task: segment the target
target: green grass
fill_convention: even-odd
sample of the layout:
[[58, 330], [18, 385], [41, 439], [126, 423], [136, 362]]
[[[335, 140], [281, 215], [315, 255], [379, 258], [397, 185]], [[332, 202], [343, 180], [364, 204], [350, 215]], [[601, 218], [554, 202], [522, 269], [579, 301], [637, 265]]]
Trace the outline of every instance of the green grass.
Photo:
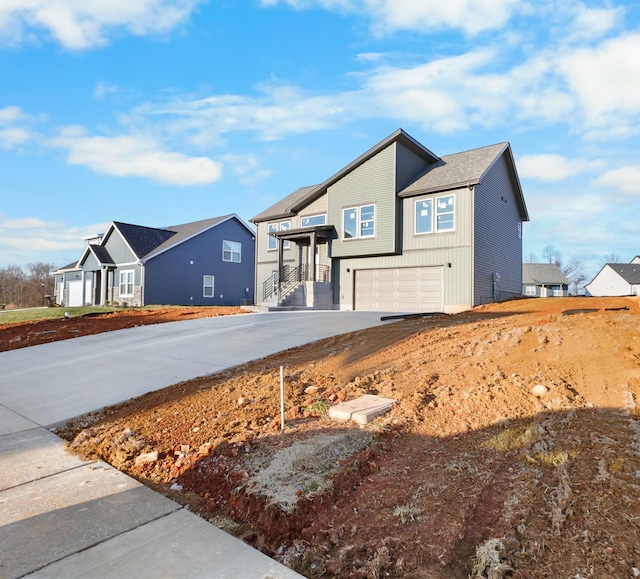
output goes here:
[[[37, 308], [18, 310], [0, 310], [0, 324], [16, 323], [48, 319], [56, 319], [64, 317], [66, 311], [73, 317], [77, 317], [92, 313], [108, 313], [118, 311], [123, 311], [130, 308], [96, 306], [84, 306], [80, 307], [66, 307]], [[154, 309], [151, 307], [144, 309]]]

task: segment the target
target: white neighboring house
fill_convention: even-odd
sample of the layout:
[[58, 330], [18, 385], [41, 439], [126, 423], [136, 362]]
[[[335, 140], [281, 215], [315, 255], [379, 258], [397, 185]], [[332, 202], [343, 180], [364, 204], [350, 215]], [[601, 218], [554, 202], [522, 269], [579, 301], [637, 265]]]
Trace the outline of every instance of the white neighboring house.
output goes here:
[[608, 263], [603, 266], [590, 283], [585, 286], [587, 295], [594, 296], [617, 296], [640, 295], [640, 256], [636, 256], [629, 264], [619, 263]]
[[522, 295], [529, 297], [564, 297], [568, 295], [569, 282], [565, 275], [559, 267], [551, 263], [525, 263], [522, 267]]

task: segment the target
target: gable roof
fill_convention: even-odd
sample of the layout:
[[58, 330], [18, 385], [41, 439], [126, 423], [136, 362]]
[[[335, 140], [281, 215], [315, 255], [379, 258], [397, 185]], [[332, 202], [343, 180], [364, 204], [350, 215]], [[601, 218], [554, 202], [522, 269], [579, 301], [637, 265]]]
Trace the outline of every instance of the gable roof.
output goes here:
[[640, 284], [640, 263], [631, 263], [628, 264], [624, 263], [608, 263], [604, 265], [609, 267], [629, 284]]
[[[175, 232], [168, 229], [155, 228], [130, 224], [114, 221], [112, 225], [121, 235], [137, 258], [140, 259], [175, 235]], [[108, 232], [103, 239], [105, 240], [110, 236], [111, 232]]]
[[533, 284], [538, 285], [551, 284], [556, 285], [564, 284], [568, 285], [569, 282], [565, 275], [559, 267], [554, 264], [548, 263], [524, 263], [522, 269], [522, 283], [529, 285]]
[[419, 156], [425, 161], [426, 169], [418, 179], [398, 193], [399, 198], [453, 189], [478, 184], [485, 174], [502, 155], [507, 155], [510, 174], [522, 220], [527, 222], [529, 218], [510, 145], [506, 142], [446, 156], [440, 158], [401, 129], [399, 129], [319, 185], [299, 188], [251, 219], [253, 223], [293, 216], [299, 210], [325, 193], [330, 186], [393, 143], [399, 143]]
[[424, 193], [429, 193], [464, 186], [478, 184], [482, 177], [509, 145], [504, 142], [493, 145], [444, 156], [438, 161], [429, 166], [423, 175], [398, 194], [402, 197]]
[[507, 165], [521, 216], [524, 221], [529, 221], [528, 213], [510, 145], [507, 141], [492, 145], [444, 156], [438, 161], [429, 166], [422, 175], [398, 194], [401, 198], [423, 194], [433, 193], [478, 185], [491, 168], [503, 155], [507, 155]]
[[431, 164], [439, 160], [438, 156], [422, 145], [402, 129], [398, 129], [393, 133], [334, 174], [322, 183], [314, 186], [300, 188], [268, 208], [250, 220], [255, 223], [268, 220], [291, 216], [297, 211], [324, 194], [330, 186], [392, 144], [399, 143], [423, 159], [427, 163]]
[[117, 230], [136, 258], [142, 263], [230, 219], [235, 219], [245, 228], [250, 235], [255, 235], [252, 229], [241, 219], [235, 213], [223, 216], [162, 228], [147, 227], [115, 221], [108, 227], [106, 232], [101, 238], [100, 243], [88, 243], [80, 259], [75, 264], [71, 264], [65, 268], [80, 267], [90, 253], [93, 253], [101, 265], [116, 265], [105, 245], [111, 234]]

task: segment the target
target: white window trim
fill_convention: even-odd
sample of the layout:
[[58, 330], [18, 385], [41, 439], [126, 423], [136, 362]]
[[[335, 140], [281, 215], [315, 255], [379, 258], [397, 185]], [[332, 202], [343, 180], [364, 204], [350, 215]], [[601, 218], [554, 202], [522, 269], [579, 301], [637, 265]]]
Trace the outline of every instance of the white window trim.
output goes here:
[[[447, 195], [442, 195], [435, 198], [434, 209], [434, 231], [437, 233], [448, 233], [455, 232], [456, 228], [456, 194], [445, 194]], [[446, 197], [453, 197], [453, 211], [445, 213], [448, 215], [450, 212], [453, 216], [453, 225], [450, 229], [440, 230], [438, 228], [438, 215], [437, 206], [438, 200], [445, 198]]]
[[[228, 240], [223, 240], [222, 253], [222, 261], [232, 263], [241, 263], [242, 255], [242, 243], [240, 242]], [[231, 244], [238, 247], [238, 251], [234, 251], [233, 249], [225, 250], [225, 243]], [[231, 259], [225, 259], [225, 253], [231, 253]], [[238, 259], [236, 260], [233, 259], [234, 254], [238, 254]]]
[[530, 285], [526, 285], [525, 288], [525, 295], [528, 296], [535, 296], [537, 295], [537, 291], [536, 286]]
[[[301, 223], [301, 227], [313, 227], [319, 225], [326, 225], [327, 221], [327, 214], [325, 213], [319, 213], [321, 214], [317, 214], [301, 216], [300, 223]], [[302, 222], [306, 219], [313, 219], [318, 217], [323, 217], [323, 223], [314, 225], [303, 225]]]
[[[267, 232], [268, 238], [267, 251], [277, 251], [277, 239], [268, 234], [271, 233], [270, 227], [274, 225], [278, 228], [273, 232], [283, 231], [282, 225], [288, 225], [288, 228], [284, 230], [291, 230], [291, 220], [274, 223], [269, 223], [267, 226]], [[283, 249], [290, 249], [290, 241], [284, 239], [283, 245]], [[270, 247], [270, 239], [276, 239], [276, 247]]]
[[[430, 235], [434, 233], [434, 202], [433, 198], [423, 198], [415, 200], [414, 207], [414, 235]], [[431, 201], [431, 231], [418, 232], [417, 229], [418, 219], [417, 221], [418, 213], [418, 204], [427, 201]]]
[[[352, 206], [343, 208], [342, 231], [342, 237], [344, 241], [363, 240], [372, 239], [376, 237], [377, 231], [377, 227], [376, 223], [377, 219], [377, 204], [373, 203], [366, 203], [356, 206]], [[361, 214], [362, 207], [368, 207], [373, 206], [373, 234], [363, 236], [361, 233], [361, 225], [362, 221]], [[345, 217], [346, 212], [356, 210], [356, 235], [353, 237], [346, 237], [344, 229]]]
[[[215, 276], [211, 275], [203, 275], [203, 298], [215, 298]], [[211, 295], [207, 295], [205, 289], [211, 287]], [[207, 285], [207, 278], [211, 278], [211, 283]]]
[[[448, 192], [447, 194], [438, 196], [418, 199], [414, 203], [414, 235], [429, 235], [443, 233], [451, 233], [456, 231], [456, 208], [457, 202], [456, 195]], [[453, 197], [453, 211], [451, 212], [453, 215], [453, 228], [442, 230], [438, 229], [438, 221], [437, 204], [439, 200], [446, 197]], [[417, 209], [418, 203], [425, 201], [431, 199], [432, 201], [432, 226], [430, 232], [417, 232]]]
[[[129, 270], [123, 270], [119, 272], [119, 284], [118, 288], [120, 297], [133, 297], [135, 290], [135, 270], [131, 269]], [[126, 289], [128, 285], [131, 285], [131, 293], [123, 293], [122, 290], [123, 285]], [[132, 273], [132, 279], [130, 283], [126, 279], [123, 283], [123, 276], [127, 275]]]

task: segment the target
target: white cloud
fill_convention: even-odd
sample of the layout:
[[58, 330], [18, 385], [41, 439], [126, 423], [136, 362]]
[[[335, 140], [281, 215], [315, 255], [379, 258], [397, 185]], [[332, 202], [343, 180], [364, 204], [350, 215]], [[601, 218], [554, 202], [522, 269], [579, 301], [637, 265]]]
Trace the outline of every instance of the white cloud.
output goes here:
[[637, 123], [640, 113], [640, 61], [637, 57], [640, 52], [640, 34], [628, 34], [607, 40], [595, 47], [577, 49], [566, 53], [558, 59], [559, 68], [568, 85], [569, 90], [581, 106], [584, 122], [587, 128], [595, 128], [620, 134], [634, 134], [638, 131]]
[[267, 169], [263, 169], [257, 156], [253, 155], [239, 155], [230, 153], [224, 156], [224, 161], [231, 166], [233, 173], [237, 176], [239, 181], [246, 185], [254, 185], [262, 181], [271, 175], [271, 171]]
[[361, 14], [367, 16], [372, 22], [372, 29], [378, 33], [391, 33], [403, 30], [426, 32], [442, 29], [460, 29], [467, 33], [471, 34], [503, 27], [510, 18], [518, 5], [517, 0], [451, 0], [444, 2], [437, 0], [268, 0], [261, 0], [264, 6], [273, 6], [283, 2], [296, 9], [305, 9], [319, 7], [328, 10]]
[[222, 165], [206, 157], [193, 157], [164, 150], [154, 139], [142, 136], [126, 136], [108, 137], [87, 135], [83, 129], [78, 127], [68, 127], [48, 143], [51, 146], [68, 150], [67, 160], [71, 164], [85, 166], [98, 173], [122, 177], [135, 176], [170, 185], [201, 185], [215, 182], [221, 177]]
[[640, 165], [631, 165], [622, 167], [606, 172], [596, 180], [596, 184], [607, 189], [612, 189], [617, 193], [636, 201], [640, 198]]
[[621, 20], [624, 12], [622, 8], [589, 8], [580, 3], [577, 8], [577, 12], [569, 29], [565, 35], [565, 40], [584, 40], [598, 38], [603, 36], [614, 28]]
[[186, 21], [201, 0], [11, 0], [0, 4], [0, 43], [12, 45], [33, 39], [43, 31], [64, 47], [70, 49], [86, 49], [108, 43], [113, 35], [125, 31], [130, 34], [141, 36], [166, 33]]
[[0, 147], [7, 150], [12, 149], [20, 145], [25, 144], [31, 140], [32, 136], [30, 131], [21, 126], [15, 126], [19, 123], [30, 121], [29, 115], [25, 114], [19, 107], [13, 106], [9, 106], [4, 108], [0, 109]]
[[538, 155], [526, 155], [517, 159], [518, 172], [521, 177], [533, 179], [545, 182], [555, 182], [564, 180], [571, 177], [576, 176], [600, 166], [600, 163], [593, 162], [582, 159], [570, 159], [561, 155], [553, 154], [542, 154]]
[[259, 86], [260, 94], [254, 97], [237, 95], [219, 95], [193, 101], [176, 99], [163, 105], [147, 104], [136, 109], [128, 122], [146, 124], [149, 118], [155, 127], [159, 118], [165, 117], [163, 127], [168, 135], [188, 139], [193, 145], [202, 146], [217, 141], [221, 135], [234, 131], [256, 131], [265, 140], [276, 140], [291, 134], [300, 134], [331, 127], [339, 118], [344, 118], [346, 95], [311, 95], [301, 89], [287, 85], [276, 86], [271, 84]]
[[82, 238], [87, 235], [105, 231], [107, 224], [93, 224], [82, 226], [78, 226], [58, 221], [48, 221], [35, 217], [17, 217], [11, 218], [0, 213], [0, 253], [2, 260], [0, 267], [5, 267], [10, 264], [18, 264], [22, 266], [28, 262], [37, 262], [52, 263], [57, 267], [61, 267], [78, 258], [83, 248], [86, 244]]

